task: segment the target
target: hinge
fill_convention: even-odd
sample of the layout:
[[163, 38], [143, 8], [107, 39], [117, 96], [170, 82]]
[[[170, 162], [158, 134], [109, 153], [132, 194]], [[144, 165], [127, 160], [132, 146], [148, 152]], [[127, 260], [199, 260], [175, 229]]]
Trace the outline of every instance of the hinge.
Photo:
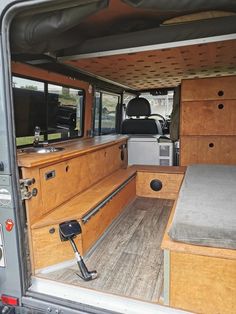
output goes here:
[[29, 179], [29, 178], [25, 179], [20, 179], [20, 184], [21, 196], [22, 200], [28, 200], [32, 198], [32, 197], [37, 195], [37, 191], [38, 192], [36, 188], [33, 188], [30, 192], [29, 190], [29, 186], [33, 185], [35, 183], [35, 179], [33, 178]]

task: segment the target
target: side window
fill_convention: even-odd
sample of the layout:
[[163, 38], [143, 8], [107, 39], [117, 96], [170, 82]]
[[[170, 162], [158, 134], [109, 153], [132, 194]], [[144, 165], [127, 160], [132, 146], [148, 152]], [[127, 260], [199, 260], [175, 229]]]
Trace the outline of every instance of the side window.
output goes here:
[[95, 97], [94, 118], [94, 134], [97, 135], [107, 134], [111, 134], [116, 132], [116, 109], [118, 104], [120, 100], [120, 95], [113, 94], [102, 92], [96, 92]]
[[47, 111], [48, 119], [48, 139], [51, 140], [61, 138], [70, 138], [82, 135], [82, 117], [83, 95], [83, 91], [58, 85], [48, 84], [48, 113]]
[[35, 126], [40, 126], [42, 130], [40, 140], [42, 141], [46, 140], [47, 119], [46, 116], [47, 116], [45, 92], [45, 83], [33, 80], [16, 77], [13, 77], [13, 90], [14, 108], [14, 112], [16, 135], [16, 140], [17, 146], [26, 145], [32, 144], [34, 140], [34, 130]]
[[20, 146], [32, 144], [34, 140], [34, 131], [36, 126], [40, 127], [40, 141], [51, 141], [67, 139], [82, 136], [83, 127], [82, 123], [83, 113], [83, 106], [84, 94], [82, 90], [72, 88], [29, 79], [18, 77], [13, 77], [13, 87], [14, 109], [16, 132], [16, 138], [17, 146]]

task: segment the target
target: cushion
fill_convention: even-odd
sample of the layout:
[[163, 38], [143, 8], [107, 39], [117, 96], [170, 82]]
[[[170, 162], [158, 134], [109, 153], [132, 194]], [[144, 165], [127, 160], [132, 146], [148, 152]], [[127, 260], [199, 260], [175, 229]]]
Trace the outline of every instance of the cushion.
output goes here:
[[198, 245], [225, 248], [232, 249], [236, 249], [236, 166], [218, 165], [193, 165], [188, 167], [180, 192], [172, 224], [168, 233], [172, 240]]

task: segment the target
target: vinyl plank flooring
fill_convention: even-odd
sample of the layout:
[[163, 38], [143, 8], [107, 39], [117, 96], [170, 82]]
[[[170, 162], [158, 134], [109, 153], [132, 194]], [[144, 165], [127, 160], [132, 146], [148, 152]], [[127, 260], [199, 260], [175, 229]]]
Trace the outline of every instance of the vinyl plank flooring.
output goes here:
[[96, 269], [99, 275], [97, 279], [90, 282], [85, 282], [76, 275], [78, 269], [76, 265], [63, 269], [39, 276], [50, 279], [94, 289], [102, 291], [153, 302], [157, 302], [161, 293], [163, 282], [163, 253], [160, 247], [162, 239], [171, 209], [174, 201], [148, 198], [137, 198], [133, 203], [126, 208], [122, 214], [112, 226], [103, 238], [85, 259], [87, 266], [90, 270]]

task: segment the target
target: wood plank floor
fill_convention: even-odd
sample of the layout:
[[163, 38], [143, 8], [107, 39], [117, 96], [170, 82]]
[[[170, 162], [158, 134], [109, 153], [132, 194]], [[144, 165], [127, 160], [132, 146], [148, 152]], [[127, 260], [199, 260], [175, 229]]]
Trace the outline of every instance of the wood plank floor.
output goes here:
[[92, 270], [96, 269], [99, 275], [97, 279], [86, 283], [75, 274], [78, 270], [77, 265], [49, 273], [38, 275], [40, 277], [56, 280], [66, 283], [85, 287], [129, 297], [141, 299], [147, 301], [158, 302], [162, 288], [163, 282], [163, 253], [160, 247], [162, 239], [171, 209], [174, 201], [150, 198], [137, 198], [134, 202], [127, 207], [122, 214], [111, 227], [102, 240], [98, 243], [94, 249], [85, 259], [88, 269]]

